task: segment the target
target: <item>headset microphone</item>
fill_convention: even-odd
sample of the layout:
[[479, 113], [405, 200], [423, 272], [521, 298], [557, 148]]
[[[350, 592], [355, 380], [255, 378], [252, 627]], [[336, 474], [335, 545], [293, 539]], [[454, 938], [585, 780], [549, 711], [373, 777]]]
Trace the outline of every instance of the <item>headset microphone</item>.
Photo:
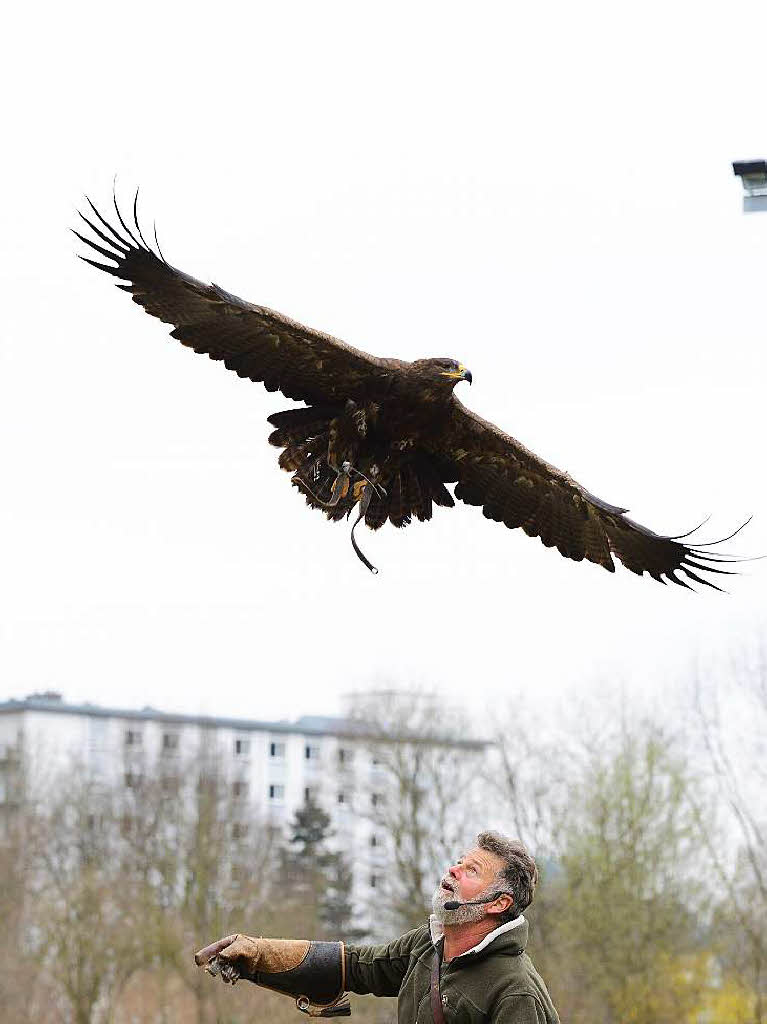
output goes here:
[[471, 901], [448, 901], [443, 906], [445, 910], [450, 911], [456, 910], [463, 906], [488, 904], [494, 902], [500, 895], [506, 894], [501, 891], [497, 891], [489, 896], [484, 898]]

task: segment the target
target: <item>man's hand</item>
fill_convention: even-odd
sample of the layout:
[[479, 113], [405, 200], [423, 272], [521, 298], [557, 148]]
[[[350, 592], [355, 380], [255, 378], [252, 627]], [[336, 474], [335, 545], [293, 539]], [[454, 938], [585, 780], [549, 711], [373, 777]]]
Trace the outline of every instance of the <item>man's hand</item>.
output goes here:
[[235, 985], [240, 977], [254, 977], [259, 968], [261, 956], [261, 944], [263, 940], [239, 934], [233, 934], [220, 939], [195, 953], [195, 963], [213, 976], [220, 975], [224, 983]]
[[344, 947], [342, 942], [333, 942], [284, 939], [256, 938], [240, 934], [233, 934], [220, 939], [195, 953], [195, 963], [213, 976], [220, 975], [224, 982], [233, 985], [242, 977], [295, 999], [297, 1007], [312, 1016], [348, 1016], [350, 1011], [349, 1001], [344, 992]]

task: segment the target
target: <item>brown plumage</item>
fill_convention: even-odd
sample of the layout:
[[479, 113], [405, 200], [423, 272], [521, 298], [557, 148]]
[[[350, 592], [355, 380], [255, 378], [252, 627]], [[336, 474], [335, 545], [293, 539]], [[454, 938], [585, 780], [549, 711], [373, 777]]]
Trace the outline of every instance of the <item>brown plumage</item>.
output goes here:
[[79, 214], [96, 237], [74, 234], [111, 263], [81, 258], [125, 283], [117, 284], [149, 313], [174, 327], [170, 335], [195, 351], [222, 361], [228, 369], [307, 405], [268, 416], [274, 429], [268, 440], [282, 449], [278, 464], [289, 473], [309, 504], [336, 521], [356, 510], [370, 528], [378, 529], [388, 520], [396, 527], [431, 519], [434, 505], [452, 507], [455, 501], [444, 484], [455, 483], [455, 498], [482, 508], [485, 517], [526, 532], [568, 559], [593, 561], [613, 573], [615, 556], [632, 572], [689, 587], [687, 579], [719, 589], [700, 573], [727, 574], [722, 564], [736, 560], [707, 550], [712, 544], [684, 544], [684, 537], [661, 536], [628, 518], [625, 510], [596, 498], [570, 477], [467, 408], [452, 394], [455, 383], [472, 375], [453, 359], [439, 358], [411, 362], [374, 357], [330, 336], [301, 325], [276, 312], [241, 299], [213, 284], [207, 285], [174, 268], [144, 240], [133, 203], [133, 225], [129, 227], [114, 201], [118, 225], [112, 225], [88, 199], [90, 214]]

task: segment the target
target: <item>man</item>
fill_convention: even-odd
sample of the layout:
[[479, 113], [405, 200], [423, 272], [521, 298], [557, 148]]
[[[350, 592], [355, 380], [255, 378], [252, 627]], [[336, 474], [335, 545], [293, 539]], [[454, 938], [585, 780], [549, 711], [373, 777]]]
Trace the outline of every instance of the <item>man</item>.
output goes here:
[[295, 997], [298, 1008], [314, 1016], [336, 1016], [350, 1013], [345, 991], [383, 996], [398, 996], [398, 1024], [558, 1024], [559, 1020], [545, 985], [525, 952], [529, 928], [522, 912], [532, 900], [538, 877], [535, 862], [523, 845], [492, 831], [479, 834], [476, 846], [449, 868], [433, 895], [433, 913], [428, 924], [407, 933], [386, 946], [362, 946], [339, 943], [262, 939], [239, 935], [229, 936], [196, 953], [195, 962], [233, 985], [240, 977]]

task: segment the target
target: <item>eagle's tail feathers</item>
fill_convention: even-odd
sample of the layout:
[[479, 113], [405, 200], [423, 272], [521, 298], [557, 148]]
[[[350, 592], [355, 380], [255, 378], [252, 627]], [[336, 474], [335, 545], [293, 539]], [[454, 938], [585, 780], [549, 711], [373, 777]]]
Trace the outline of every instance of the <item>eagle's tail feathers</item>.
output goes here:
[[417, 471], [413, 465], [408, 465], [405, 470], [404, 477], [404, 500], [406, 508], [420, 521], [431, 519], [431, 501], [427, 503]]
[[391, 499], [390, 495], [388, 491], [382, 494], [379, 492], [374, 495], [367, 510], [365, 517], [365, 523], [371, 529], [376, 530], [383, 526], [388, 517]]
[[399, 471], [394, 477], [388, 486], [391, 492], [391, 500], [389, 512], [389, 520], [396, 528], [401, 528], [409, 524], [411, 520], [410, 514], [410, 510], [405, 501], [403, 490], [402, 474]]
[[441, 481], [435, 480], [432, 484], [432, 497], [435, 504], [442, 507], [454, 508], [455, 502], [453, 497]]

